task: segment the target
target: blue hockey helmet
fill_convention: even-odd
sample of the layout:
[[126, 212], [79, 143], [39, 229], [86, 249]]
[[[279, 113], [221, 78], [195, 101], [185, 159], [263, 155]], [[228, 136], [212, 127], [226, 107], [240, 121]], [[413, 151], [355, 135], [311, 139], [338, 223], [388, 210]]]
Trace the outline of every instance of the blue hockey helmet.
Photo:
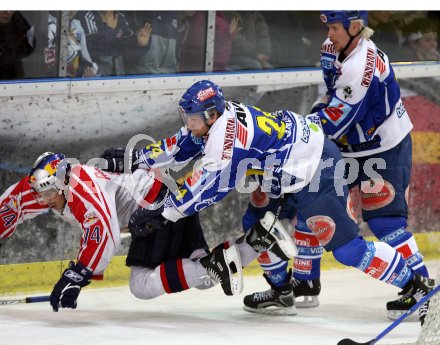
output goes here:
[[179, 102], [179, 111], [181, 116], [199, 115], [203, 118], [205, 122], [209, 119], [209, 110], [215, 109], [221, 116], [225, 109], [225, 100], [222, 89], [219, 86], [212, 82], [207, 80], [201, 80], [192, 85], [184, 94]]
[[59, 189], [57, 190], [65, 189], [65, 181], [66, 173], [70, 168], [70, 163], [66, 160], [64, 155], [60, 153], [45, 152], [38, 157], [33, 166], [29, 174], [29, 184], [37, 193], [41, 193], [50, 189]]
[[364, 21], [364, 25], [367, 26], [368, 24], [368, 11], [359, 11], [353, 10], [349, 11], [345, 10], [340, 11], [335, 10], [331, 11], [321, 11], [320, 19], [323, 23], [328, 24], [334, 23], [341, 22], [347, 31], [350, 25], [351, 20], [361, 19]]

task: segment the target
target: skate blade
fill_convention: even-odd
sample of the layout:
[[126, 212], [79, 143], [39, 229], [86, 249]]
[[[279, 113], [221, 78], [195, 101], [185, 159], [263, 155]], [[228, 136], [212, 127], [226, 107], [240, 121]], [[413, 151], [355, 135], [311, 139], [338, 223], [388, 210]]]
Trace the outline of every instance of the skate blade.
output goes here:
[[318, 307], [320, 304], [319, 300], [317, 296], [301, 296], [305, 299], [302, 301], [297, 300], [301, 298], [302, 297], [295, 298], [295, 304], [297, 308], [311, 308]]
[[[389, 319], [393, 321], [396, 320], [406, 312], [407, 311], [392, 310], [388, 310], [387, 317]], [[401, 321], [404, 322], [419, 322], [419, 320], [418, 313], [413, 313]]]
[[243, 306], [243, 309], [248, 312], [259, 314], [271, 315], [280, 316], [293, 316], [298, 314], [298, 313], [295, 306], [288, 307], [282, 308], [277, 307], [271, 308], [270, 307], [264, 308], [251, 308], [247, 306]]
[[275, 220], [275, 216], [271, 211], [267, 211], [264, 217], [260, 222], [267, 231], [271, 234], [277, 239], [277, 243], [284, 254], [290, 259], [298, 254], [297, 248], [291, 236], [284, 227], [279, 220]]
[[234, 245], [224, 251], [224, 255], [227, 266], [229, 271], [230, 281], [230, 286], [232, 295], [236, 295], [241, 293], [243, 289], [243, 274], [240, 254], [237, 246]]

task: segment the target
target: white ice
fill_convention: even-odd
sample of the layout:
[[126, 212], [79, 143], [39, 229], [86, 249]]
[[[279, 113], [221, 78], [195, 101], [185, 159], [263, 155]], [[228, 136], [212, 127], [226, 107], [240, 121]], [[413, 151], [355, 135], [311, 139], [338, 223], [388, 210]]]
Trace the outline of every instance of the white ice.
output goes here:
[[[231, 297], [225, 296], [219, 286], [204, 291], [192, 290], [172, 295], [167, 295], [148, 301], [138, 300], [130, 294], [128, 287], [105, 289], [85, 289], [80, 293], [77, 310], [62, 309], [57, 313], [53, 313], [48, 303], [17, 304], [0, 307], [0, 345], [114, 345], [161, 344], [242, 345], [336, 345], [339, 340], [347, 337], [359, 342], [365, 342], [374, 338], [392, 323], [386, 317], [385, 305], [387, 301], [397, 298], [398, 289], [375, 280], [354, 269], [336, 269], [322, 272], [321, 282], [323, 287], [320, 297], [321, 304], [318, 308], [298, 309], [297, 316], [266, 316], [248, 313], [242, 309], [242, 298], [251, 292], [267, 289], [267, 285], [262, 277], [245, 276], [243, 294]], [[404, 322], [382, 340], [378, 344], [397, 344], [414, 342], [420, 330], [420, 322]], [[430, 271], [435, 275], [440, 262], [429, 262]]]

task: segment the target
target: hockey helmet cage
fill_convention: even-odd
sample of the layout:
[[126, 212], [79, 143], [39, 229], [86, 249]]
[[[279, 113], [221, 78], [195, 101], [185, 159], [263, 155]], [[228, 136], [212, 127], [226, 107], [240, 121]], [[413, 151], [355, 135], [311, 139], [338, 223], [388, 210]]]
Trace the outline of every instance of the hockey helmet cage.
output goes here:
[[37, 158], [29, 174], [29, 184], [38, 193], [45, 191], [52, 188], [56, 188], [59, 190], [65, 189], [66, 174], [70, 168], [70, 163], [66, 160], [64, 155], [60, 153], [45, 152]]

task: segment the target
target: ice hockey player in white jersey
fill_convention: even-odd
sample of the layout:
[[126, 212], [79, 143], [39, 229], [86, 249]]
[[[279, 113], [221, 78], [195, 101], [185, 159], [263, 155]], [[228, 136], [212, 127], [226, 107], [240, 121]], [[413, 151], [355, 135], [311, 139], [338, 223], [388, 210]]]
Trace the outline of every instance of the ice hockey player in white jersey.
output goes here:
[[[396, 286], [404, 290], [425, 294], [434, 286], [434, 280], [425, 278], [406, 265], [402, 256], [392, 247], [384, 242], [369, 242], [359, 236], [359, 228], [347, 211], [348, 189], [343, 175], [345, 164], [337, 146], [325, 137], [320, 127], [290, 111], [285, 110], [269, 113], [255, 107], [235, 102], [226, 102], [221, 88], [213, 82], [205, 80], [194, 83], [184, 94], [179, 103], [180, 115], [186, 125], [172, 137], [147, 147], [139, 153], [139, 167], [148, 169], [183, 164], [198, 157], [192, 176], [181, 186], [178, 193], [172, 193], [167, 197], [164, 210], [157, 218], [175, 221], [195, 213], [219, 201], [242, 182], [248, 169], [258, 169], [264, 172], [257, 177], [262, 188], [272, 198], [279, 198], [284, 195], [287, 203], [301, 212], [309, 227], [327, 251], [331, 251], [336, 259], [342, 264], [355, 267], [376, 279]], [[285, 281], [285, 287], [274, 289], [274, 293], [293, 296], [290, 281]]]
[[[367, 222], [374, 235], [397, 250], [403, 257], [409, 267], [423, 276], [428, 277], [428, 272], [413, 235], [407, 229], [408, 205], [407, 198], [411, 173], [412, 157], [412, 145], [410, 133], [413, 127], [408, 114], [400, 97], [400, 88], [388, 57], [371, 39], [374, 31], [368, 25], [368, 11], [321, 11], [321, 19], [328, 27], [328, 37], [321, 49], [321, 65], [328, 92], [312, 111], [312, 117], [317, 118], [327, 136], [338, 145], [342, 155], [358, 166], [360, 170], [350, 169], [345, 173], [350, 175], [349, 189], [360, 189], [363, 220]], [[401, 298], [387, 303], [388, 317], [396, 319], [416, 303], [413, 292], [404, 290]], [[380, 159], [384, 164], [380, 168], [380, 177], [372, 178], [365, 173], [372, 159]]]
[[[315, 104], [308, 118], [321, 126], [326, 134], [340, 149], [342, 156], [350, 160], [352, 169], [346, 171], [346, 177], [350, 178], [349, 189], [360, 188], [363, 220], [367, 222], [374, 235], [394, 248], [402, 255], [409, 267], [423, 276], [428, 277], [428, 272], [414, 237], [407, 229], [408, 206], [407, 199], [412, 163], [411, 122], [400, 97], [400, 88], [387, 55], [371, 39], [373, 32], [368, 26], [368, 11], [322, 11], [321, 20], [328, 25], [328, 37], [321, 47], [321, 65], [327, 90], [326, 95]], [[413, 306], [416, 301], [411, 290], [403, 290], [401, 298], [387, 303], [388, 317], [395, 320]], [[371, 164], [370, 159], [379, 159], [384, 163], [380, 167], [380, 176], [376, 177], [368, 176], [365, 172]], [[280, 261], [275, 259], [270, 265], [277, 267], [281, 265]], [[261, 293], [255, 293], [253, 297], [258, 297]]]

